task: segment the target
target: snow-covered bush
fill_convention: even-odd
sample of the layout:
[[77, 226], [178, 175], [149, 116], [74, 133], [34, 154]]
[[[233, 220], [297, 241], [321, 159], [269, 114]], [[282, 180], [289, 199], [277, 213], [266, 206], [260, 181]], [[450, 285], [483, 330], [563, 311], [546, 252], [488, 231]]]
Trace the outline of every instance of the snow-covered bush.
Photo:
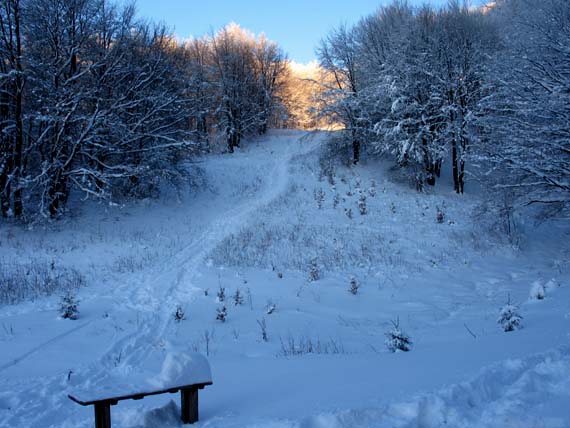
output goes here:
[[548, 281], [544, 287], [546, 291], [551, 292], [555, 290], [562, 285], [555, 279], [552, 279]]
[[186, 319], [185, 316], [185, 312], [183, 308], [179, 305], [176, 310], [174, 314], [174, 320], [177, 322], [179, 322]]
[[350, 282], [350, 286], [349, 291], [351, 294], [356, 295], [357, 294], [360, 287], [360, 285], [358, 282], [358, 281], [355, 276], [351, 276]]
[[409, 336], [404, 332], [400, 329], [399, 322], [399, 317], [395, 320], [391, 321], [392, 327], [389, 331], [385, 333], [386, 337], [385, 344], [387, 348], [390, 352], [395, 352], [400, 351], [407, 352], [411, 350], [412, 342]]
[[544, 285], [539, 281], [535, 281], [532, 285], [530, 292], [530, 298], [533, 299], [537, 300], [541, 300], [545, 299], [546, 295], [546, 290]]
[[519, 309], [518, 306], [512, 303], [509, 296], [506, 304], [501, 308], [499, 316], [497, 322], [505, 332], [513, 331], [521, 328], [522, 317], [519, 313]]
[[308, 278], [309, 282], [313, 282], [319, 280], [321, 276], [320, 269], [316, 258], [314, 258], [310, 260], [308, 268]]
[[227, 309], [225, 306], [221, 306], [223, 307], [217, 309], [216, 321], [217, 320], [224, 322], [227, 320]]
[[68, 290], [61, 298], [59, 306], [59, 314], [63, 319], [67, 319], [76, 320], [79, 314], [78, 305], [79, 307], [79, 301], [75, 295], [71, 290]]

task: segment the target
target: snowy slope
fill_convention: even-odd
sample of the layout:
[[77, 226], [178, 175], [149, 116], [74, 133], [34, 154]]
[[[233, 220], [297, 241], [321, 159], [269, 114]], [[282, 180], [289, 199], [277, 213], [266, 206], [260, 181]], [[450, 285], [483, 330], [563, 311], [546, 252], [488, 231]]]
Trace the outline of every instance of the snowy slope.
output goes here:
[[[479, 197], [475, 194], [458, 199], [445, 185], [424, 196], [393, 180], [388, 163], [374, 162], [350, 168], [337, 164], [332, 185], [318, 164], [326, 134], [279, 131], [252, 143], [233, 155], [210, 155], [199, 161], [204, 183], [200, 191], [161, 202], [148, 202], [133, 206], [92, 207], [60, 226], [25, 231], [11, 226], [0, 226], [0, 256], [5, 260], [41, 260], [76, 269], [86, 276], [88, 284], [79, 291], [81, 317], [76, 321], [57, 319], [58, 295], [0, 308], [0, 427], [91, 427], [93, 410], [73, 404], [65, 395], [72, 390], [98, 390], [115, 378], [148, 379], [148, 370], [177, 352], [208, 352], [215, 384], [201, 392], [201, 427], [433, 427], [442, 426], [471, 427], [570, 427], [570, 254], [568, 225], [552, 223], [530, 228], [520, 250], [504, 245], [473, 216]], [[120, 403], [112, 409], [114, 427], [179, 427], [177, 406], [167, 395]], [[396, 317], [415, 343], [410, 353], [389, 353], [384, 346], [385, 332]], [[503, 333], [495, 321], [508, 296], [521, 307], [523, 330]], [[531, 299], [530, 292], [536, 280], [546, 285], [546, 299]], [[309, 283], [309, 264], [314, 260], [322, 278]], [[229, 315], [225, 323], [216, 320], [216, 310], [225, 304]], [[356, 296], [347, 291], [353, 274], [361, 285]], [[368, 212], [361, 216], [357, 200], [364, 192]], [[185, 310], [185, 320], [176, 323], [173, 315], [179, 305]], [[436, 223], [436, 206], [445, 211], [445, 222]], [[221, 303], [216, 295], [220, 286], [225, 287], [226, 301]], [[232, 296], [239, 290], [244, 304], [235, 306]], [[260, 326], [265, 321], [269, 341], [263, 341]], [[315, 197], [319, 193], [324, 195], [320, 210]]]

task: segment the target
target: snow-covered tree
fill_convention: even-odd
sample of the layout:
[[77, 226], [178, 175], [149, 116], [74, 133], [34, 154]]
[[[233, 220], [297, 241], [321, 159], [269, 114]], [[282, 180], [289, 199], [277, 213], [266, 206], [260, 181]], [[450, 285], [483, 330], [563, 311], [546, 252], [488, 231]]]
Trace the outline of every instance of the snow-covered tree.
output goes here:
[[519, 307], [510, 301], [510, 295], [507, 302], [500, 310], [499, 315], [497, 322], [505, 332], [513, 331], [521, 328], [522, 317], [519, 313]]
[[392, 327], [389, 331], [385, 333], [386, 337], [385, 344], [387, 348], [390, 352], [394, 352], [399, 351], [407, 352], [411, 350], [412, 342], [409, 336], [400, 329], [399, 318], [394, 321], [391, 321]]
[[559, 214], [570, 217], [570, 98], [570, 33], [567, 29], [570, 25], [570, 2], [563, 0], [501, 0], [489, 13], [489, 19], [494, 19], [502, 29], [502, 45], [490, 74], [493, 78], [493, 91], [486, 99], [485, 106], [488, 112], [481, 125], [487, 132], [487, 150], [481, 155], [492, 162], [500, 177], [492, 184], [496, 187], [507, 187], [517, 195], [520, 204], [539, 204]]
[[62, 318], [67, 319], [76, 320], [79, 315], [79, 311], [78, 307], [79, 305], [79, 301], [73, 292], [67, 291], [61, 298], [59, 305], [59, 313]]
[[350, 136], [353, 154], [352, 160], [355, 164], [359, 162], [361, 146], [368, 127], [364, 113], [359, 104], [359, 98], [361, 86], [361, 70], [358, 65], [358, 56], [356, 36], [354, 29], [341, 25], [322, 40], [317, 52], [319, 59], [320, 65], [324, 72], [321, 82], [323, 87], [320, 101], [322, 114], [329, 117], [332, 122], [341, 124]]

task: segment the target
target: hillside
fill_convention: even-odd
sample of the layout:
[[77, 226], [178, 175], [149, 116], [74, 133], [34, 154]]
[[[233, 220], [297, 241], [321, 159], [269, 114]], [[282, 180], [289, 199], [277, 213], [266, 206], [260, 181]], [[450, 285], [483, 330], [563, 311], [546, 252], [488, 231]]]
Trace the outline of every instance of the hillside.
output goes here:
[[[330, 136], [325, 132], [273, 131], [230, 154], [208, 154], [189, 165], [195, 186], [180, 192], [166, 192], [162, 199], [124, 205], [82, 205], [69, 218], [43, 226], [0, 225], [0, 280], [17, 272], [21, 279], [50, 278], [55, 285], [47, 296], [32, 285], [24, 297], [7, 293], [0, 307], [0, 427], [92, 427], [92, 409], [79, 407], [66, 397], [71, 390], [102, 385], [114, 374], [135, 376], [147, 364], [175, 352], [208, 353], [215, 383], [200, 394], [201, 427], [459, 427], [570, 427], [570, 246], [570, 231], [565, 223], [521, 224], [517, 247], [503, 239], [482, 207], [482, 196], [467, 185], [465, 196], [442, 184], [424, 195], [399, 180], [389, 161], [365, 159], [357, 166], [347, 166], [324, 147]], [[124, 402], [113, 408], [113, 427], [179, 427], [176, 397], [160, 396]], [[523, 329], [505, 333], [497, 323], [499, 311], [509, 298], [519, 306]], [[76, 290], [80, 313], [76, 321], [58, 318], [61, 284]], [[390, 352], [385, 345], [386, 334], [396, 321], [414, 342], [410, 352]], [[217, 308], [227, 307], [227, 321], [216, 320]], [[179, 306], [186, 318], [178, 323], [173, 316]], [[545, 290], [545, 299], [535, 299], [537, 287]], [[226, 300], [219, 303], [219, 288], [224, 287]], [[266, 326], [267, 341], [263, 340], [261, 324]]]

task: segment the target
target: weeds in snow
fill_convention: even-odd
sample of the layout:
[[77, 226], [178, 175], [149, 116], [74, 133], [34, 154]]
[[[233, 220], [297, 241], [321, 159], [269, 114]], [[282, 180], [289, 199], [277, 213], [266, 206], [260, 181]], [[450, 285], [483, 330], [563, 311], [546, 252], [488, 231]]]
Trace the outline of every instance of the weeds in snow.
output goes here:
[[305, 355], [308, 354], [346, 354], [343, 344], [331, 338], [329, 340], [322, 342], [319, 338], [315, 339], [304, 337], [302, 337], [296, 340], [293, 336], [289, 336], [285, 341], [280, 337], [280, 349], [278, 356], [284, 357]]
[[264, 342], [268, 342], [267, 325], [264, 317], [260, 320], [257, 320], [257, 324], [259, 325], [261, 332], [262, 339]]
[[74, 269], [57, 266], [53, 261], [49, 262], [35, 261], [23, 264], [0, 261], [0, 304], [14, 304], [19, 303], [28, 299], [34, 299], [41, 296], [48, 296], [62, 290], [75, 290], [85, 285], [86, 279], [81, 273]]

